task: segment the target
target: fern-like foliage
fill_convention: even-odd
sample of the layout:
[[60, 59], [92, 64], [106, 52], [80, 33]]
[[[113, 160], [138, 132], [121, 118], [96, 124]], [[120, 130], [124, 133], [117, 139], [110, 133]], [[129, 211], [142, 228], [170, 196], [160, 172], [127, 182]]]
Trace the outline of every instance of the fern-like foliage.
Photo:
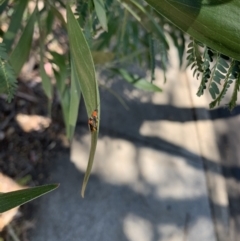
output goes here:
[[[227, 90], [228, 90], [230, 86], [233, 82], [232, 78], [230, 78], [230, 76], [232, 72], [232, 67], [234, 64], [232, 61], [231, 67], [227, 70], [227, 74], [225, 76], [223, 88], [222, 89], [221, 91], [214, 101], [211, 102], [209, 106], [211, 107], [209, 108], [214, 108], [216, 105], [217, 104], [219, 105], [221, 101], [227, 92]], [[221, 78], [222, 76], [224, 77], [221, 73], [218, 74], [218, 80], [220, 75]], [[221, 80], [220, 78], [219, 82]]]
[[228, 105], [229, 109], [232, 110], [233, 110], [236, 105], [237, 99], [237, 95], [240, 88], [240, 63], [237, 61], [235, 64], [233, 71], [233, 77], [237, 77], [236, 78], [234, 86], [234, 89], [232, 94], [231, 99]]
[[14, 72], [11, 66], [8, 61], [8, 56], [5, 50], [5, 48], [4, 44], [1, 43], [0, 46], [0, 93], [1, 93], [7, 94], [7, 100], [10, 101], [11, 101], [13, 97], [16, 90], [17, 84], [17, 83]]
[[203, 74], [202, 72], [202, 77], [201, 81], [197, 94], [199, 96], [203, 95], [205, 88], [206, 90], [206, 85], [211, 75], [210, 62], [214, 61], [213, 60], [212, 57], [213, 53], [212, 52], [209, 48], [205, 47], [204, 55], [203, 56], [202, 68]]
[[213, 99], [216, 99], [216, 95], [217, 97], [220, 93], [218, 86], [218, 85], [221, 86], [221, 81], [225, 79], [225, 75], [226, 75], [229, 69], [229, 65], [227, 61], [224, 57], [225, 56], [218, 54], [220, 53], [216, 53], [216, 59], [215, 63], [213, 67], [212, 74], [210, 80], [209, 87], [209, 91]]
[[228, 106], [231, 111], [236, 105], [237, 98], [237, 94], [240, 88], [240, 62], [234, 59], [230, 59], [226, 56], [212, 50], [206, 46], [202, 55], [199, 47], [203, 47], [197, 42], [192, 39], [188, 47], [188, 66], [191, 65], [194, 70], [193, 77], [197, 72], [197, 78], [201, 74], [202, 76], [199, 88], [197, 94], [199, 96], [203, 95], [205, 89], [208, 82], [208, 89], [211, 96], [214, 100], [209, 104], [210, 108], [214, 108], [217, 104], [218, 106], [223, 99], [232, 83], [235, 83], [231, 99]]
[[200, 46], [203, 47], [202, 43], [199, 42], [193, 39], [191, 39], [193, 40], [189, 43], [187, 52], [188, 56], [187, 55], [188, 65], [186, 66], [190, 66], [191, 64], [191, 69], [193, 69], [193, 75], [194, 77], [196, 73], [196, 77], [198, 78], [199, 76], [203, 71], [202, 67], [203, 63], [203, 62], [200, 50], [199, 49]]

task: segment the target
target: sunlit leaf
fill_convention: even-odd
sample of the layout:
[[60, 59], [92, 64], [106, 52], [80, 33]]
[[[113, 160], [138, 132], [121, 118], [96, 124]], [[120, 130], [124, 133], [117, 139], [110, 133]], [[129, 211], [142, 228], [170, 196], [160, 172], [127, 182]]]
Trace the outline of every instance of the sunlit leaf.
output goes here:
[[22, 34], [20, 39], [17, 44], [10, 56], [10, 62], [16, 74], [17, 75], [18, 75], [23, 65], [26, 61], [29, 55], [29, 54], [31, 47], [33, 35], [34, 26], [36, 18], [36, 9], [32, 14], [28, 21], [28, 22]]
[[55, 189], [60, 185], [58, 184], [51, 184], [47, 185], [31, 188], [5, 193], [1, 193], [0, 196], [0, 213], [2, 213], [13, 208], [28, 202], [41, 196]]
[[106, 10], [104, 5], [104, 1], [102, 0], [93, 0], [95, 8], [96, 13], [100, 23], [102, 27], [105, 31], [108, 31], [107, 20], [106, 14]]
[[111, 70], [115, 72], [116, 73], [120, 74], [123, 78], [125, 80], [129, 83], [136, 87], [137, 88], [148, 91], [159, 92], [163, 91], [162, 90], [162, 89], [155, 85], [143, 78], [138, 77], [140, 76], [135, 76], [131, 74], [126, 70], [124, 69], [120, 69], [112, 68]]
[[168, 0], [167, 1], [153, 0], [145, 0], [145, 1], [182, 30], [190, 35], [195, 39], [205, 44], [211, 48], [235, 59], [240, 60], [240, 46], [239, 42], [240, 38], [239, 36], [240, 28], [240, 1], [236, 0], [214, 1], [210, 0], [206, 1], [198, 0], [191, 1], [181, 0], [172, 1]]
[[100, 116], [100, 105], [98, 85], [96, 79], [94, 66], [93, 61], [89, 47], [80, 27], [68, 4], [67, 9], [67, 26], [69, 38], [71, 58], [72, 58], [75, 66], [75, 75], [79, 81], [80, 87], [84, 100], [87, 112], [89, 117], [90, 117], [95, 109], [98, 109], [98, 116], [97, 131], [91, 132], [91, 146], [87, 169], [85, 174], [81, 193], [83, 197], [90, 174], [94, 158], [97, 143], [97, 139], [99, 130]]
[[4, 35], [3, 43], [4, 43], [6, 47], [6, 51], [8, 52], [10, 51], [15, 37], [17, 33], [21, 26], [23, 14], [25, 10], [28, 3], [28, 0], [21, 0], [15, 5], [13, 14], [11, 17], [11, 21], [7, 31]]

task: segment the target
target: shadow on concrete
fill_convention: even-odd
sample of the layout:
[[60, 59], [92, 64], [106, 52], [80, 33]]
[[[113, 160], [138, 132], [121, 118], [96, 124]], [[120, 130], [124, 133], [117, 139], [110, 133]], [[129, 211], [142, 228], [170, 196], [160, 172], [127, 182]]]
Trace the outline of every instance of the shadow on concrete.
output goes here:
[[[170, 105], [158, 105], [150, 103], [141, 103], [141, 109], [139, 114], [145, 115], [145, 121], [149, 120], [151, 121], [158, 120], [164, 120], [172, 122], [177, 122], [182, 123], [186, 122], [195, 121], [196, 119], [200, 121], [209, 120], [225, 119], [240, 115], [240, 107], [239, 105], [235, 107], [235, 108], [231, 113], [228, 108], [224, 107], [220, 107], [215, 109], [210, 110], [205, 108], [190, 108], [178, 107]], [[132, 111], [133, 108], [135, 108], [136, 103], [130, 103], [128, 101], [127, 105], [128, 104], [130, 111], [126, 111], [126, 115], [130, 115]], [[155, 113], [151, 112], [148, 112], [148, 110], [153, 108], [153, 104], [154, 105]], [[198, 118], [196, 117], [196, 113], [198, 113]], [[208, 113], [208, 115], [205, 114]]]
[[[231, 119], [227, 119], [221, 122], [215, 127], [217, 131], [216, 132], [218, 142], [218, 146], [221, 158], [221, 162], [224, 167], [223, 170], [223, 174], [226, 178], [227, 191], [228, 195], [229, 207], [229, 211], [231, 219], [230, 226], [230, 232], [232, 239], [230, 240], [238, 241], [240, 236], [240, 204], [239, 206], [240, 200], [240, 152], [239, 147], [240, 135], [239, 128], [240, 122], [239, 118], [235, 118]], [[224, 128], [224, 132], [220, 131]]]
[[[53, 174], [51, 182], [61, 182], [61, 188], [37, 201], [41, 204], [38, 213], [37, 228], [33, 233], [32, 240], [37, 241], [44, 240], [73, 241], [77, 240], [92, 241], [102, 240], [107, 241], [117, 240], [122, 241], [130, 241], [128, 227], [137, 223], [139, 219], [148, 228], [144, 231], [147, 238], [145, 240], [154, 241], [161, 240], [168, 240], [177, 234], [178, 240], [184, 240], [184, 237], [189, 235], [188, 240], [200, 241], [197, 236], [207, 238], [203, 240], [213, 240], [206, 231], [206, 236], [200, 235], [199, 230], [195, 229], [195, 233], [189, 234], [189, 229], [201, 220], [208, 220], [210, 214], [206, 212], [199, 212], [199, 210], [204, 209], [207, 204], [206, 196], [200, 196], [194, 199], [185, 198], [183, 199], [176, 199], [170, 198], [160, 199], [151, 194], [147, 195], [140, 194], [125, 185], [115, 185], [104, 182], [95, 175], [91, 175], [86, 193], [86, 199], [80, 198], [80, 185], [83, 179], [83, 173], [76, 169], [75, 165], [69, 160], [69, 154], [62, 154], [52, 163]], [[159, 227], [168, 227], [172, 225], [179, 229], [175, 234], [173, 233], [168, 237], [164, 236], [164, 231]], [[141, 230], [133, 230], [136, 232], [141, 232]], [[189, 213], [185, 214], [188, 209]], [[142, 236], [140, 240], [144, 240]], [[79, 185], [72, 185], [78, 183]]]
[[158, 137], [148, 137], [144, 136], [144, 137], [139, 134], [137, 137], [136, 134], [132, 135], [125, 133], [127, 134], [123, 134], [113, 131], [109, 131], [105, 129], [105, 131], [102, 127], [102, 132], [107, 133], [111, 135], [111, 137], [120, 138], [131, 141], [133, 143], [139, 142], [138, 143], [138, 147], [150, 147], [157, 150], [167, 153], [171, 155], [183, 158], [187, 163], [187, 164], [192, 166], [193, 167], [198, 169], [202, 167], [199, 166], [199, 161], [196, 161], [200, 159], [201, 159], [205, 165], [209, 167], [211, 171], [215, 171], [219, 174], [219, 165], [224, 174], [225, 178], [233, 178], [239, 181], [240, 181], [240, 168], [236, 165], [227, 166], [227, 165], [223, 163], [221, 164], [217, 163], [214, 161], [203, 156], [201, 156], [182, 147], [174, 144], [163, 139]]
[[[155, 196], [153, 191], [144, 195], [136, 192], [127, 185], [115, 185], [104, 182], [95, 174], [90, 177], [85, 199], [80, 199], [80, 188], [84, 175], [70, 162], [68, 153], [63, 156], [62, 152], [53, 164], [52, 181], [61, 183], [61, 188], [55, 192], [42, 198], [38, 216], [38, 227], [35, 231], [32, 240], [37, 241], [47, 240], [70, 241], [80, 240], [89, 241], [96, 241], [100, 240], [109, 241], [115, 240], [126, 241], [130, 240], [127, 225], [132, 225], [140, 219], [148, 229], [143, 231], [149, 236], [145, 241], [170, 240], [171, 237], [165, 237], [160, 227], [168, 227], [172, 225], [178, 228], [177, 234], [180, 240], [184, 240], [187, 235], [189, 240], [213, 240], [208, 232], [203, 239], [198, 230], [191, 229], [200, 220], [209, 220], [210, 211], [201, 212], [208, 204], [208, 197], [200, 196], [193, 198], [159, 198]], [[201, 159], [213, 172], [220, 167], [212, 160], [208, 159], [177, 145], [158, 137], [142, 136], [139, 130], [145, 121], [166, 121], [183, 123], [196, 121], [195, 111], [206, 113], [206, 108], [191, 109], [175, 107], [171, 105], [160, 105], [149, 103], [143, 103], [133, 100], [128, 101], [129, 111], [124, 110], [116, 99], [110, 98], [106, 93], [102, 93], [101, 120], [101, 127], [100, 136], [108, 136], [128, 140], [138, 147], [148, 147], [182, 158], [189, 165], [197, 169], [202, 168], [197, 160]], [[240, 113], [240, 106], [231, 114], [220, 108], [210, 111], [211, 120], [231, 117]], [[222, 164], [221, 168], [227, 177], [240, 180], [240, 170], [238, 166]], [[83, 126], [87, 128], [87, 119], [86, 112], [81, 111], [78, 126]], [[202, 120], [210, 120], [209, 115], [202, 114]], [[215, 204], [220, 210], [226, 207]], [[154, 188], [147, 183], [149, 189]], [[193, 233], [188, 235], [189, 229]], [[47, 221], [47, 226], [43, 223]]]
[[[212, 110], [208, 110], [205, 108], [189, 108], [177, 107], [170, 105], [161, 105], [150, 103], [140, 103], [139, 100], [131, 100], [126, 103], [131, 111], [126, 111], [116, 98], [112, 98], [107, 92], [107, 94], [102, 91], [103, 100], [101, 110], [101, 127], [100, 135], [108, 135], [113, 137], [117, 137], [128, 140], [134, 143], [139, 142], [139, 145], [144, 146], [148, 146], [157, 150], [159, 150], [172, 155], [184, 158], [189, 165], [199, 168], [199, 163], [195, 161], [201, 159], [205, 165], [211, 168], [211, 172], [215, 170], [219, 174], [219, 162], [218, 164], [214, 161], [205, 157], [192, 152], [187, 149], [165, 140], [159, 137], [144, 136], [140, 134], [140, 129], [145, 121], [165, 121], [182, 123], [198, 121], [228, 119], [240, 115], [240, 106], [238, 106], [231, 112], [226, 108], [222, 107]], [[240, 167], [237, 165], [230, 165], [232, 166], [225, 165], [223, 161], [220, 167], [226, 178], [233, 178], [240, 181]], [[82, 107], [78, 124], [86, 127], [86, 123], [87, 117]], [[115, 112], [115, 108], [122, 108], [121, 115], [119, 115], [119, 111]], [[106, 103], [112, 103], [110, 105]], [[196, 118], [196, 113], [198, 114]]]

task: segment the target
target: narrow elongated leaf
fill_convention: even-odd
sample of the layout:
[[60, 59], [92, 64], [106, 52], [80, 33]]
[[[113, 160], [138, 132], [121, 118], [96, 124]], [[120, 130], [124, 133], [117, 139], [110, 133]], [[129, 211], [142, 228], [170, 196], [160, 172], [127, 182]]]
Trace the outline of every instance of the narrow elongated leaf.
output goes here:
[[105, 31], [108, 31], [107, 20], [106, 14], [106, 10], [104, 5], [104, 1], [102, 0], [93, 0], [95, 8], [96, 13], [100, 23], [102, 27]]
[[62, 15], [54, 5], [50, 4], [52, 13], [54, 14], [57, 19], [58, 17], [58, 19], [61, 23], [63, 28], [66, 29], [67, 29], [67, 26], [65, 21]]
[[53, 99], [52, 98], [52, 91], [53, 93], [52, 88], [51, 80], [50, 78], [47, 74], [44, 67], [44, 48], [42, 40], [40, 44], [40, 73], [42, 81], [42, 86], [45, 93], [49, 100]]
[[95, 65], [99, 64], [101, 65], [105, 64], [109, 62], [112, 62], [115, 56], [116, 55], [112, 52], [111, 52], [95, 51], [91, 53], [93, 58], [94, 63]]
[[67, 8], [67, 24], [69, 37], [71, 56], [73, 58], [76, 68], [76, 75], [80, 82], [81, 89], [85, 103], [88, 116], [91, 116], [92, 112], [98, 107], [99, 103], [99, 96], [98, 87], [95, 75], [95, 70], [90, 50], [86, 40], [78, 23], [69, 6]]
[[51, 184], [47, 185], [31, 188], [5, 193], [1, 193], [0, 196], [0, 213], [2, 213], [13, 208], [28, 202], [41, 196], [55, 189], [60, 185], [58, 184]]
[[48, 113], [50, 117], [51, 115], [52, 96], [53, 94], [51, 80], [49, 76], [47, 75], [44, 64], [44, 51], [45, 45], [44, 47], [45, 39], [45, 33], [43, 33], [42, 29], [43, 29], [41, 25], [40, 16], [39, 12], [37, 12], [37, 18], [38, 26], [40, 31], [39, 32], [40, 38], [39, 36], [40, 48], [40, 74], [42, 82], [42, 86], [45, 93], [48, 98]]
[[211, 48], [240, 61], [240, 38], [239, 34], [240, 30], [240, 1], [236, 0], [212, 1], [192, 0], [177, 0], [173, 1], [169, 0], [164, 1], [162, 0], [144, 0], [150, 5], [156, 9], [161, 14], [182, 30], [190, 35], [195, 39], [202, 42]]
[[[143, 18], [143, 20], [142, 19], [141, 23], [146, 30], [152, 33], [153, 33], [161, 39], [166, 49], [167, 48], [168, 50], [169, 46], [165, 36], [164, 32], [162, 28], [163, 27], [159, 25], [148, 11], [136, 1], [134, 0], [129, 0], [145, 15], [146, 15], [147, 18]], [[147, 19], [147, 22], [143, 21], [145, 19]]]
[[70, 88], [67, 86], [60, 96], [61, 105], [63, 110], [63, 115], [66, 128], [67, 135], [69, 138], [70, 134], [69, 121], [69, 116], [70, 100]]
[[32, 14], [28, 21], [28, 22], [22, 34], [20, 39], [10, 56], [10, 62], [16, 74], [17, 75], [18, 75], [23, 65], [27, 59], [28, 58], [31, 47], [33, 34], [34, 26], [36, 18], [36, 9]]
[[138, 88], [146, 91], [161, 92], [162, 92], [162, 89], [155, 85], [149, 82], [145, 79], [138, 79], [137, 81], [133, 83], [134, 86]]
[[59, 54], [55, 52], [51, 52], [53, 58], [52, 61], [57, 67], [58, 65], [58, 69], [53, 68], [54, 74], [55, 75], [57, 91], [58, 91], [61, 104], [63, 112], [64, 121], [66, 128], [67, 136], [71, 136], [68, 134], [70, 133], [69, 128], [68, 119], [69, 121], [69, 116], [70, 96], [70, 89], [66, 82], [68, 75], [68, 69], [69, 67], [66, 60], [66, 56], [62, 55]]
[[58, 70], [57, 70], [53, 68], [56, 80], [56, 82], [57, 88], [60, 94], [60, 98], [63, 93], [66, 87], [66, 81], [68, 73], [68, 66], [66, 62], [66, 56], [59, 54], [60, 53], [50, 51], [51, 54], [53, 58], [51, 62], [53, 62], [57, 67], [58, 65]]
[[75, 67], [76, 76], [79, 81], [80, 87], [84, 100], [87, 112], [89, 117], [93, 114], [94, 110], [98, 110], [98, 115], [97, 128], [91, 131], [91, 146], [87, 169], [84, 179], [81, 193], [83, 197], [90, 174], [94, 158], [97, 143], [97, 139], [99, 130], [100, 116], [100, 105], [98, 85], [96, 79], [95, 74], [95, 70], [90, 50], [86, 40], [78, 23], [73, 14], [71, 9], [68, 4], [67, 9], [67, 26], [69, 38], [70, 46], [70, 51]]
[[3, 43], [5, 44], [7, 52], [9, 52], [10, 51], [16, 34], [20, 28], [22, 21], [23, 14], [28, 2], [28, 0], [20, 0], [22, 1], [18, 1], [18, 3], [14, 8], [14, 12], [12, 16], [11, 17], [11, 21], [8, 29], [4, 36]]
[[[97, 145], [98, 131], [91, 133], [91, 147], [89, 157], [88, 163], [85, 175], [84, 174], [84, 178], [81, 191], [81, 196], [84, 198], [86, 188], [90, 175], [93, 164], [96, 148]], [[98, 128], [99, 130], [99, 126], [98, 124]]]
[[40, 67], [40, 73], [42, 81], [42, 84], [44, 91], [50, 101], [52, 98], [52, 87], [50, 78], [46, 73], [44, 66], [43, 60], [43, 56], [41, 54]]
[[129, 73], [129, 72], [124, 69], [120, 69], [112, 68], [111, 70], [121, 75], [123, 78], [125, 80], [136, 87], [137, 88], [147, 91], [161, 92], [163, 90], [159, 88], [159, 87], [155, 85], [143, 78], [139, 78], [138, 76], [134, 76]]
[[69, 117], [68, 121], [69, 129], [68, 138], [71, 139], [72, 139], [74, 132], [77, 120], [78, 115], [78, 111], [80, 102], [81, 93], [79, 81], [76, 75], [76, 68], [74, 63], [72, 59], [71, 70], [71, 85], [70, 102]]

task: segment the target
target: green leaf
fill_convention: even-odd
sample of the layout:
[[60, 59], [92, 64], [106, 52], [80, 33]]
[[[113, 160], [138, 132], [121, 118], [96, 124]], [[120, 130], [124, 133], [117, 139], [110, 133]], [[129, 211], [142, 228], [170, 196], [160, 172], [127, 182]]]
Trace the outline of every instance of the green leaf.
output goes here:
[[22, 17], [28, 3], [28, 0], [22, 0], [18, 2], [18, 4], [13, 8], [15, 9], [13, 14], [11, 17], [11, 21], [9, 27], [7, 31], [4, 35], [3, 43], [5, 44], [7, 52], [9, 52], [13, 43], [15, 36], [20, 28], [21, 27]]
[[207, 1], [197, 0], [193, 1], [189, 0], [164, 1], [154, 0], [146, 0], [146, 2], [157, 10], [161, 14], [182, 30], [194, 38], [215, 50], [220, 52], [235, 59], [240, 60], [240, 46], [239, 42], [240, 38], [239, 36], [240, 28], [240, 1], [236, 0], [228, 1]]
[[8, 0], [3, 0], [2, 4], [0, 6], [0, 14], [2, 14], [6, 8], [8, 4]]
[[34, 11], [29, 19], [27, 24], [21, 36], [21, 37], [16, 46], [11, 54], [9, 59], [12, 66], [16, 74], [17, 75], [18, 75], [23, 65], [26, 61], [29, 55], [29, 54], [31, 47], [33, 35], [34, 26], [36, 18], [36, 10], [34, 10]]
[[64, 121], [66, 128], [67, 136], [69, 136], [69, 127], [68, 123], [69, 117], [70, 95], [70, 90], [69, 86], [66, 82], [68, 75], [68, 71], [69, 67], [66, 60], [66, 56], [64, 55], [59, 54], [56, 52], [50, 52], [53, 58], [51, 61], [53, 63], [58, 67], [57, 69], [53, 68], [54, 74], [56, 81], [56, 85], [60, 100], [63, 112], [63, 115]]
[[47, 74], [44, 67], [43, 58], [42, 54], [40, 54], [41, 59], [40, 62], [40, 74], [42, 81], [42, 86], [45, 93], [49, 100], [53, 99], [52, 98], [52, 86], [50, 78]]
[[108, 30], [107, 21], [106, 12], [104, 4], [104, 1], [102, 0], [93, 0], [95, 8], [96, 13], [100, 23], [103, 29], [107, 32]]
[[71, 84], [70, 101], [69, 118], [68, 123], [69, 127], [68, 136], [69, 139], [72, 139], [74, 132], [77, 120], [78, 115], [78, 111], [80, 102], [81, 92], [80, 88], [79, 81], [76, 75], [76, 68], [74, 63], [72, 59], [71, 70]]
[[99, 97], [98, 86], [95, 75], [95, 70], [94, 66], [93, 61], [89, 47], [83, 33], [69, 6], [67, 8], [67, 20], [68, 20], [67, 24], [69, 37], [71, 57], [72, 57], [76, 67], [76, 75], [80, 82], [81, 89], [85, 103], [88, 116], [91, 116], [92, 112], [99, 106]]
[[60, 96], [62, 95], [66, 87], [66, 81], [68, 73], [68, 67], [69, 67], [66, 62], [66, 56], [60, 54], [56, 52], [50, 51], [51, 54], [53, 58], [51, 61], [53, 63], [58, 67], [58, 70], [57, 70], [53, 68], [54, 74], [55, 75], [57, 88], [59, 92]]
[[47, 14], [47, 18], [46, 16], [45, 20], [46, 36], [50, 33], [52, 32], [53, 25], [54, 23], [54, 19], [55, 17], [52, 10], [49, 10]]
[[[143, 19], [138, 20], [146, 30], [147, 31], [150, 33], [150, 32], [156, 35], [163, 43], [165, 48], [168, 49], [169, 49], [169, 46], [163, 30], [162, 26], [159, 25], [151, 14], [140, 4], [136, 1], [134, 0], [130, 0], [135, 7], [142, 12], [145, 16]], [[142, 21], [145, 20], [146, 18], [146, 21]], [[125, 1], [127, 0], [123, 0]]]
[[1, 193], [0, 196], [0, 213], [2, 213], [11, 209], [18, 206], [28, 202], [41, 196], [57, 188], [58, 188], [59, 184], [50, 184], [48, 185], [47, 185], [31, 188], [5, 193]]
[[237, 99], [238, 93], [240, 86], [240, 73], [239, 73], [236, 80], [235, 81], [234, 89], [232, 94], [231, 99], [228, 105], [228, 106], [231, 111], [236, 107], [237, 103]]
[[161, 89], [157, 86], [147, 81], [146, 79], [140, 78], [138, 76], [134, 76], [129, 73], [129, 72], [124, 69], [121, 69], [111, 68], [111, 70], [121, 75], [124, 79], [125, 80], [136, 87], [137, 88], [147, 91], [160, 92], [162, 92], [162, 89]]
[[67, 29], [67, 26], [65, 21], [62, 15], [59, 11], [54, 5], [50, 4], [52, 13], [54, 14], [57, 19], [58, 17], [58, 19], [61, 23], [62, 27], [65, 29]]
[[100, 103], [98, 86], [95, 75], [95, 70], [94, 66], [93, 61], [89, 47], [80, 27], [72, 12], [71, 8], [67, 4], [67, 26], [69, 38], [70, 45], [70, 49], [71, 57], [74, 63], [75, 67], [75, 74], [79, 82], [88, 115], [90, 117], [94, 110], [98, 109], [98, 116], [99, 120], [97, 124], [97, 131], [91, 131], [91, 146], [87, 169], [85, 174], [81, 193], [83, 197], [90, 174], [94, 158], [96, 148], [99, 129], [100, 117]]
[[112, 62], [115, 56], [116, 55], [112, 52], [95, 51], [94, 51], [92, 53], [93, 60], [95, 65], [99, 64], [100, 65], [106, 64], [107, 63]]
[[5, 50], [5, 47], [3, 43], [1, 43], [0, 46], [0, 93], [4, 93], [7, 94], [7, 98], [10, 102], [13, 97], [17, 87], [17, 83], [14, 71], [12, 68], [12, 67], [7, 60], [8, 58], [8, 56]]
[[149, 82], [145, 79], [140, 79], [133, 83], [134, 86], [140, 89], [147, 91], [158, 92], [162, 92], [162, 89], [155, 85]]
[[42, 85], [44, 92], [46, 95], [48, 99], [48, 111], [49, 117], [51, 114], [52, 97], [53, 93], [52, 86], [50, 77], [47, 74], [45, 70], [44, 63], [44, 51], [45, 45], [44, 47], [45, 39], [45, 33], [43, 33], [43, 31], [40, 20], [40, 15], [38, 11], [37, 14], [37, 20], [39, 29], [39, 33], [40, 37], [39, 36], [40, 48], [40, 74], [42, 82]]
[[60, 95], [60, 99], [63, 112], [64, 121], [66, 128], [67, 136], [70, 136], [69, 119], [69, 115], [70, 101], [70, 90], [69, 86], [66, 86], [65, 90]]

